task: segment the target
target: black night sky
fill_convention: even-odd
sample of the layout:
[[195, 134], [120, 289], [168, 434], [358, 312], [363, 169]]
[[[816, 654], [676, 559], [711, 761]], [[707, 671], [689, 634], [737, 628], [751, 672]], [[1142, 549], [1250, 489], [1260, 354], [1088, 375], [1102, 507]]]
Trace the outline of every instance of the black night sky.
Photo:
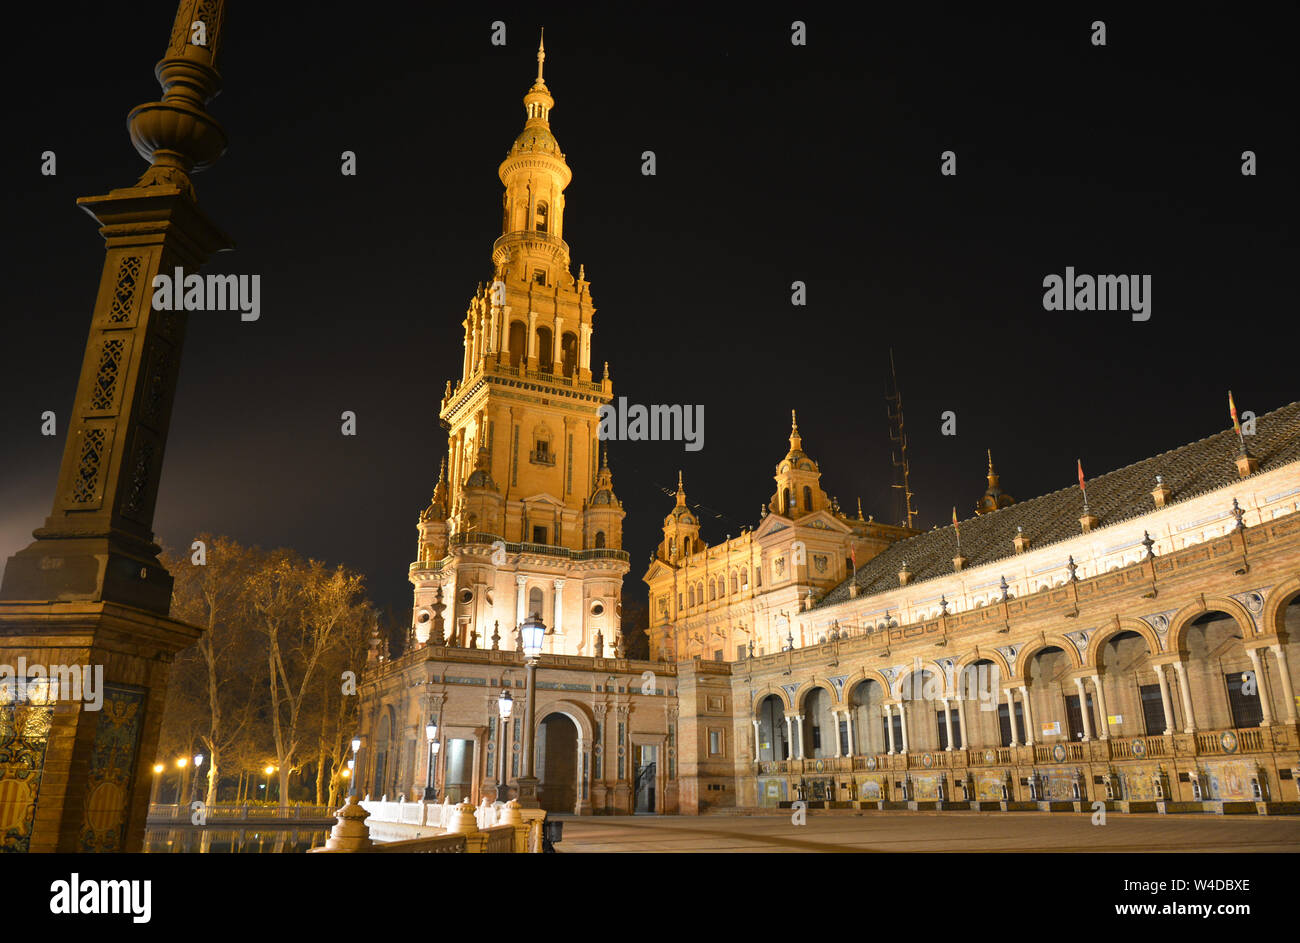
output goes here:
[[[1261, 413], [1298, 398], [1284, 358], [1296, 335], [1296, 23], [1220, 6], [1135, 15], [1124, 5], [889, 14], [807, 6], [553, 5], [553, 11], [473, 5], [232, 3], [221, 65], [227, 88], [209, 107], [231, 136], [228, 154], [195, 182], [202, 205], [239, 246], [206, 270], [262, 275], [262, 319], [244, 324], [236, 313], [192, 314], [155, 526], [161, 540], [178, 547], [203, 529], [360, 568], [381, 605], [410, 606], [406, 574], [446, 440], [436, 418], [444, 383], [461, 374], [461, 320], [476, 283], [487, 279], [501, 212], [497, 167], [522, 124], [540, 24], [545, 26], [553, 129], [574, 171], [564, 219], [575, 266], [584, 263], [598, 308], [592, 362], [609, 361], [616, 392], [633, 402], [704, 404], [705, 449], [687, 453], [680, 443], [616, 443], [610, 453], [632, 564], [625, 591], [635, 597], [680, 467], [713, 541], [757, 521], [797, 407], [806, 450], [821, 463], [825, 490], [883, 520], [893, 517], [885, 385], [894, 348], [911, 440], [912, 482], [924, 527], [968, 517], [984, 488], [985, 448], [991, 448], [1006, 490], [1023, 499], [1073, 484], [1077, 456], [1090, 477], [1226, 428], [1229, 387], [1240, 409]], [[23, 547], [48, 513], [103, 256], [103, 242], [74, 199], [131, 184], [145, 168], [126, 137], [127, 111], [160, 95], [151, 70], [165, 49], [175, 3], [24, 5], [8, 12], [6, 315], [0, 361], [0, 560]], [[1065, 270], [1152, 275], [1152, 317], [1044, 311], [1042, 278]], [[58, 438], [40, 436], [40, 414], [50, 408], [59, 416]], [[808, 307], [791, 307], [791, 281], [808, 283]], [[957, 152], [958, 176], [940, 176], [940, 152]], [[790, 45], [793, 19], [807, 20], [808, 46]], [[342, 410], [357, 412], [359, 436], [340, 435]], [[358, 176], [339, 174], [341, 151], [358, 153]], [[1257, 152], [1259, 176], [1242, 176], [1240, 153]], [[56, 151], [58, 176], [40, 175], [40, 153]], [[942, 411], [957, 412], [957, 436], [939, 435]], [[1090, 44], [1092, 20], [1106, 20], [1107, 47]], [[507, 22], [507, 46], [489, 44], [494, 19]], [[657, 176], [641, 176], [641, 153], [656, 152]]]

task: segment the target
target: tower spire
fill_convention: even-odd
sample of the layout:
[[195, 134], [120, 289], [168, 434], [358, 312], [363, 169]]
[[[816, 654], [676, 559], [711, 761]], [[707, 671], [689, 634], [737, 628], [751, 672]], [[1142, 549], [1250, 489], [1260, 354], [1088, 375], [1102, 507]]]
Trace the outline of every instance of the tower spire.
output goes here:
[[543, 68], [545, 59], [544, 42], [544, 28], [542, 26], [537, 57], [538, 65], [538, 71], [535, 85], [545, 88], [543, 76]]
[[802, 450], [801, 436], [798, 430], [796, 412], [793, 408], [791, 411], [791, 433], [789, 439], [792, 452]]

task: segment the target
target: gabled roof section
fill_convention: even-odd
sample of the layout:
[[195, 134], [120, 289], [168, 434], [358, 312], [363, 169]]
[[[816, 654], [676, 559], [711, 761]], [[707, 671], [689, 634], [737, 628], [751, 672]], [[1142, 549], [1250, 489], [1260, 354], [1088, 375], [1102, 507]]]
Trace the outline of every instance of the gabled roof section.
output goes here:
[[[1236, 460], [1241, 446], [1232, 428], [1086, 481], [1089, 507], [1102, 528], [1154, 510], [1153, 492], [1156, 475], [1161, 475], [1174, 503], [1239, 482]], [[1027, 500], [961, 522], [962, 551], [968, 569], [1016, 555], [1013, 542], [1020, 526], [1034, 549], [1079, 536], [1083, 502], [1077, 484], [1043, 496]], [[952, 574], [957, 548], [952, 524], [894, 543], [858, 568], [856, 576], [844, 581], [821, 600], [819, 607], [849, 600], [850, 583], [859, 586], [859, 598], [899, 588], [898, 573], [905, 560], [915, 582]], [[1292, 403], [1257, 418], [1255, 435], [1246, 438], [1248, 450], [1260, 462], [1257, 473], [1272, 470], [1300, 460], [1300, 403]]]

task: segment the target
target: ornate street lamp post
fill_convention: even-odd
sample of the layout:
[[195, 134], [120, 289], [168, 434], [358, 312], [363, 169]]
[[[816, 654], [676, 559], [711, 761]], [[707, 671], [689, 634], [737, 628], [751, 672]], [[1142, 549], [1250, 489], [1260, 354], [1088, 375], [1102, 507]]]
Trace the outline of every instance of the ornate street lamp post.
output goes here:
[[524, 726], [523, 761], [523, 775], [517, 779], [517, 801], [520, 808], [541, 808], [537, 796], [537, 780], [535, 776], [535, 715], [536, 703], [535, 682], [537, 665], [542, 650], [546, 627], [540, 618], [530, 617], [521, 624], [520, 631], [527, 673], [526, 690], [526, 713]]
[[193, 759], [194, 768], [193, 779], [193, 783], [191, 793], [191, 801], [195, 801], [197, 794], [200, 790], [199, 784], [200, 772], [205, 760], [204, 754], [198, 752]]
[[498, 699], [500, 722], [498, 740], [499, 764], [500, 770], [497, 789], [497, 801], [504, 802], [508, 799], [506, 753], [506, 733], [513, 706], [513, 698], [508, 690], [503, 689]]
[[426, 735], [429, 745], [428, 768], [426, 785], [424, 793], [424, 799], [429, 802], [436, 801], [437, 792], [435, 781], [436, 758], [439, 750], [438, 733], [438, 725], [432, 718], [425, 728]]
[[361, 735], [357, 735], [352, 738], [350, 745], [352, 749], [353, 756], [348, 762], [348, 766], [351, 773], [351, 779], [349, 791], [349, 796], [356, 796], [358, 787], [357, 782], [360, 774], [359, 753], [363, 741]]

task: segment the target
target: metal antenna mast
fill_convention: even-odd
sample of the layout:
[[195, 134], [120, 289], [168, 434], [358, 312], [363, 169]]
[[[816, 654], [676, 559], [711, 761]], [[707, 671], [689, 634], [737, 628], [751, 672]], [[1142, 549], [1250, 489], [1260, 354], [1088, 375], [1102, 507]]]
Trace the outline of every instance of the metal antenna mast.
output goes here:
[[890, 353], [890, 392], [886, 394], [887, 412], [890, 423], [890, 442], [897, 444], [897, 450], [891, 449], [894, 482], [891, 487], [897, 490], [896, 503], [899, 525], [912, 529], [917, 512], [912, 505], [913, 493], [910, 489], [910, 474], [901, 395], [898, 386], [892, 347]]

